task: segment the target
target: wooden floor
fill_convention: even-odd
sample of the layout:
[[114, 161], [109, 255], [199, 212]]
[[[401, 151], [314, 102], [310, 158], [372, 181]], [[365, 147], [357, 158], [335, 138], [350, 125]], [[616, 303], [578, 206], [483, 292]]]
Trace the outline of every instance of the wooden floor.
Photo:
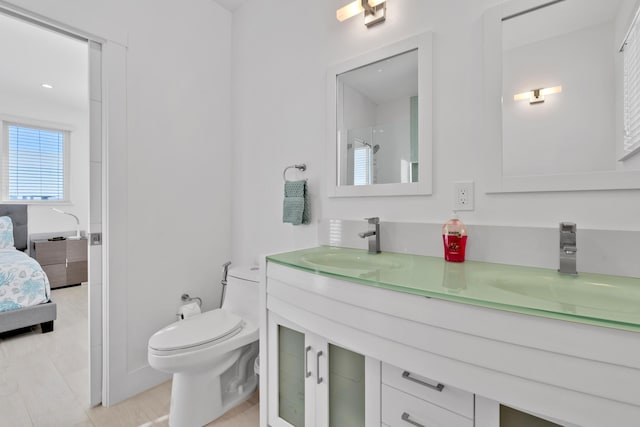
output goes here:
[[[39, 326], [19, 334], [0, 334], [0, 425], [15, 427], [29, 426], [66, 427], [135, 427], [168, 426], [168, 418], [171, 382], [167, 382], [110, 408], [100, 407], [88, 408], [88, 358], [87, 285], [52, 290], [52, 298], [57, 302], [58, 316], [53, 333], [41, 334]], [[259, 425], [259, 401], [257, 391], [252, 397], [209, 425], [219, 427], [254, 427]]]

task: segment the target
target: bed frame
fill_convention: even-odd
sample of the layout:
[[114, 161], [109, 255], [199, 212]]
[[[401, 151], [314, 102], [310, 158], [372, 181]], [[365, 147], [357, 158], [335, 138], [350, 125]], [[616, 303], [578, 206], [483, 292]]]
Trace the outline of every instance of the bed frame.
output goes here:
[[[10, 311], [0, 312], [0, 333], [31, 326], [41, 323], [42, 334], [53, 331], [54, 321], [57, 317], [57, 307], [55, 303], [50, 300], [48, 303], [41, 304]], [[0, 216], [8, 216], [12, 218], [15, 246], [17, 250], [25, 251], [28, 247], [28, 222], [27, 205], [0, 205]]]

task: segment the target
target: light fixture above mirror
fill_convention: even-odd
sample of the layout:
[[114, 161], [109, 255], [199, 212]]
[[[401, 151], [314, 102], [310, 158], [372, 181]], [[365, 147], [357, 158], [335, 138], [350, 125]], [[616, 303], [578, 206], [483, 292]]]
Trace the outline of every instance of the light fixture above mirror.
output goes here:
[[336, 18], [341, 22], [359, 14], [359, 13], [364, 12], [364, 22], [367, 28], [384, 22], [386, 18], [386, 0], [354, 0], [354, 1], [336, 11]]
[[562, 91], [562, 86], [553, 86], [555, 87], [534, 89], [514, 95], [514, 101], [525, 100], [529, 100], [529, 104], [537, 104], [545, 102], [545, 95], [549, 95], [559, 93]]

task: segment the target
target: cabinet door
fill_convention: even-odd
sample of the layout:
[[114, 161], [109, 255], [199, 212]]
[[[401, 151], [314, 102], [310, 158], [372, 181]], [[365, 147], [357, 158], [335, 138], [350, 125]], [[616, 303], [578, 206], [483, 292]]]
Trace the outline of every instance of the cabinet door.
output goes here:
[[79, 284], [88, 281], [88, 240], [84, 239], [78, 240], [67, 240], [67, 246], [66, 250], [67, 258], [67, 284]]
[[66, 251], [66, 240], [58, 241], [45, 241], [38, 241], [34, 242], [35, 258], [42, 266], [60, 264], [65, 265], [67, 256]]
[[380, 362], [331, 343], [327, 339], [302, 328], [269, 311], [268, 318], [268, 421], [271, 427], [366, 427], [380, 425]]
[[333, 344], [329, 343], [328, 348], [328, 369], [329, 373], [328, 394], [329, 407], [328, 405], [329, 427], [366, 427], [365, 418], [365, 395], [366, 387], [365, 360], [364, 356]]
[[315, 427], [315, 403], [316, 369], [315, 350], [307, 338], [305, 330], [269, 312], [268, 319], [268, 377], [269, 381], [268, 404], [268, 414], [269, 424], [273, 427]]
[[66, 257], [69, 263], [73, 262], [87, 261], [88, 257], [88, 240], [84, 239], [78, 240], [66, 240]]
[[52, 289], [66, 285], [66, 280], [67, 278], [65, 262], [61, 264], [43, 265], [42, 267], [48, 278]]
[[79, 284], [88, 281], [88, 276], [87, 261], [70, 262], [70, 260], [67, 264], [66, 275], [66, 284]]

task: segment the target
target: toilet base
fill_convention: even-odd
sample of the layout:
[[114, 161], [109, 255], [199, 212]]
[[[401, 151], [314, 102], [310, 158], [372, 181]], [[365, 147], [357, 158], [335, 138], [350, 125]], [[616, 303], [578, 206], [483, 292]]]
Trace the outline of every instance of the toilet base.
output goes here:
[[257, 386], [258, 381], [256, 375], [244, 376], [242, 384], [232, 386], [232, 390], [224, 390], [230, 387], [229, 378], [224, 372], [221, 376], [221, 371], [227, 371], [233, 375], [238, 369], [238, 362], [245, 361], [246, 357], [234, 357], [228, 365], [223, 368], [218, 366], [213, 370], [195, 372], [177, 373], [173, 375], [169, 421], [170, 427], [201, 427], [211, 422], [248, 398]]

